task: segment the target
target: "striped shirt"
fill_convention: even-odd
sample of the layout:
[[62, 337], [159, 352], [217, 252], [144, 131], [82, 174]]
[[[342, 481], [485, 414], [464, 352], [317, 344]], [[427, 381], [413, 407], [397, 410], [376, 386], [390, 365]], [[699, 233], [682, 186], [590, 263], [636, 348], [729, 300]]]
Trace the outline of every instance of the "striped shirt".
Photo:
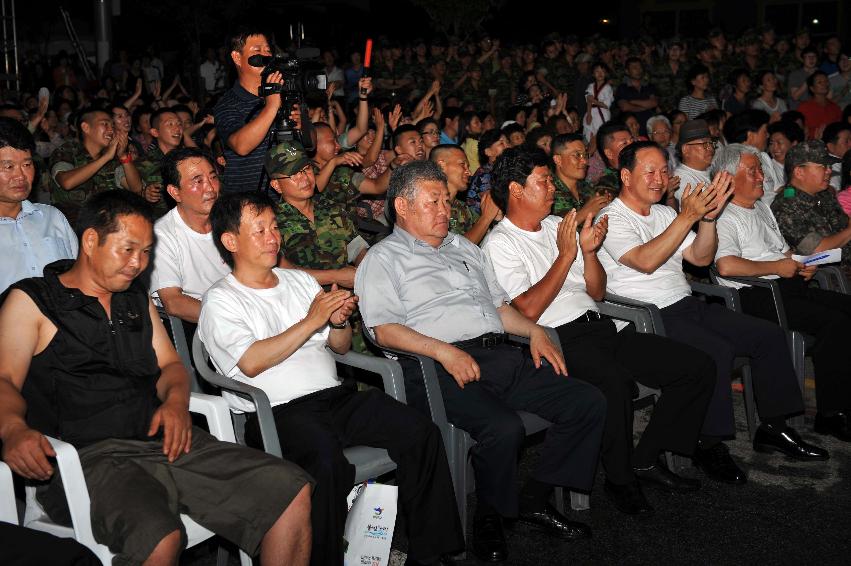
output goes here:
[[690, 95], [681, 98], [678, 105], [678, 109], [686, 114], [689, 120], [693, 120], [698, 116], [706, 111], [718, 108], [717, 100], [713, 97], [707, 97], [702, 99], [698, 99]]
[[222, 179], [222, 191], [227, 192], [242, 192], [258, 190], [263, 172], [265, 156], [270, 146], [270, 135], [266, 137], [258, 146], [247, 155], [241, 156], [234, 151], [227, 142], [229, 137], [258, 115], [264, 105], [263, 99], [249, 92], [237, 82], [221, 98], [213, 111], [218, 134], [223, 141], [226, 165]]

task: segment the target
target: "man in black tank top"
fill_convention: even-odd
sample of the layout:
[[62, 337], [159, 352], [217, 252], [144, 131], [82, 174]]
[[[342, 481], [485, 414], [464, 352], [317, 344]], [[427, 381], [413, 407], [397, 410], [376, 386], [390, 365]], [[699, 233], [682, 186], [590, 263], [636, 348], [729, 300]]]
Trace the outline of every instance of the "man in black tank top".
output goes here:
[[77, 261], [63, 260], [47, 265], [44, 277], [21, 280], [12, 287], [0, 311], [0, 437], [3, 460], [19, 475], [46, 483], [36, 494], [50, 517], [57, 522], [69, 522], [61, 485], [50, 460], [55, 454], [45, 435], [55, 436], [77, 447], [91, 498], [92, 525], [95, 539], [117, 553], [120, 563], [139, 564], [147, 560], [175, 563], [187, 537], [176, 508], [253, 555], [263, 550], [264, 563], [307, 564], [310, 545], [309, 508], [312, 479], [297, 466], [266, 454], [215, 440], [208, 432], [192, 427], [189, 411], [189, 378], [144, 288], [135, 278], [146, 269], [153, 243], [152, 212], [146, 201], [128, 191], [107, 191], [94, 196], [81, 209], [76, 228], [81, 247]]

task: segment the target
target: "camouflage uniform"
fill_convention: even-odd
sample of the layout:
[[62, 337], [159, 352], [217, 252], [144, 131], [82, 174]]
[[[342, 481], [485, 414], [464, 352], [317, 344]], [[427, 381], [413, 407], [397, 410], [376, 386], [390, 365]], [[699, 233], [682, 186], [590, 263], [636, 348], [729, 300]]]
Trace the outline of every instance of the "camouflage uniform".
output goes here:
[[[323, 202], [340, 205], [350, 214], [356, 207], [356, 202], [360, 195], [359, 188], [360, 184], [365, 178], [364, 174], [354, 171], [350, 166], [338, 166], [333, 172], [325, 188], [321, 194]], [[318, 175], [320, 168], [314, 163], [314, 173]]]
[[[788, 185], [781, 194], [772, 202], [771, 207], [782, 235], [798, 254], [807, 255], [814, 253], [816, 247], [823, 238], [833, 235], [847, 227], [849, 219], [841, 207], [833, 191], [827, 188], [814, 196]], [[851, 244], [846, 244], [842, 249], [842, 265], [851, 265]]]
[[480, 215], [474, 211], [465, 203], [457, 199], [453, 199], [450, 213], [449, 224], [449, 231], [462, 235], [469, 231], [478, 220]]
[[621, 181], [619, 171], [614, 170], [609, 167], [606, 167], [602, 175], [593, 186], [593, 193], [604, 191], [610, 195], [614, 199], [619, 195], [621, 188]]
[[488, 83], [491, 87], [496, 90], [495, 103], [498, 123], [503, 119], [505, 112], [512, 103], [511, 94], [517, 82], [518, 77], [516, 72], [507, 73], [501, 69], [493, 73], [492, 77]]
[[654, 67], [651, 73], [651, 82], [656, 88], [658, 93], [660, 105], [665, 112], [669, 112], [677, 107], [680, 98], [688, 94], [685, 82], [686, 82], [687, 70], [685, 64], [680, 64], [676, 73], [673, 73], [669, 63], [666, 61]]
[[594, 189], [591, 184], [583, 180], [579, 181], [577, 187], [580, 199], [576, 200], [567, 185], [553, 171], [553, 182], [556, 188], [552, 213], [553, 215], [563, 216], [572, 209], [579, 210], [585, 203], [590, 198], [594, 196]]
[[85, 182], [71, 190], [64, 190], [56, 183], [55, 178], [58, 172], [76, 169], [94, 161], [80, 141], [71, 139], [53, 151], [49, 159], [50, 174], [53, 180], [53, 189], [51, 193], [52, 204], [61, 210], [71, 224], [75, 223], [80, 207], [92, 196], [103, 191], [121, 188], [121, 183], [125, 178], [122, 164], [115, 157], [105, 165], [93, 176]]
[[[561, 92], [572, 92], [573, 87], [576, 80], [576, 74], [573, 68], [565, 61], [560, 57], [552, 59], [544, 57], [538, 60], [538, 70], [545, 71], [544, 76], [547, 81]], [[554, 95], [557, 93], [550, 93]]]
[[[340, 269], [349, 265], [347, 245], [359, 236], [346, 208], [325, 198], [330, 185], [323, 194], [313, 193], [314, 217], [313, 223], [296, 208], [283, 200], [277, 205], [276, 217], [281, 237], [281, 253], [292, 264], [303, 268], [324, 270]], [[284, 142], [272, 148], [266, 159], [266, 168], [270, 177], [281, 175], [293, 175], [310, 162], [300, 145], [295, 142]], [[355, 312], [351, 319], [353, 327], [352, 346], [357, 352], [368, 353], [360, 324], [359, 314]]]
[[135, 164], [143, 182], [143, 186], [158, 184], [161, 190], [161, 199], [156, 203], [152, 203], [156, 217], [160, 217], [166, 213], [170, 207], [168, 205], [168, 197], [165, 186], [163, 186], [161, 169], [162, 161], [165, 156], [158, 144], [154, 143], [140, 161]]

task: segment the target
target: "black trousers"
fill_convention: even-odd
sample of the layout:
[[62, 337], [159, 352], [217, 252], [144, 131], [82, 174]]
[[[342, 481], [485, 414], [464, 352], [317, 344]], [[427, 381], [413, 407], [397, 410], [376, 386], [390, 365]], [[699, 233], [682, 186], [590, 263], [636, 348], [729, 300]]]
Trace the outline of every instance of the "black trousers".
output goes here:
[[[815, 368], [817, 408], [820, 412], [851, 410], [851, 368], [846, 350], [851, 344], [851, 296], [815, 288], [811, 289], [801, 277], [778, 280], [788, 323], [793, 330], [797, 330], [815, 337], [815, 343], [810, 350]], [[739, 291], [745, 313], [776, 322], [776, 316], [770, 290], [758, 287], [748, 287]]]
[[[357, 391], [346, 384], [311, 394], [273, 408], [284, 458], [298, 464], [314, 477], [316, 484], [312, 499], [311, 521], [313, 530], [312, 565], [337, 566], [343, 563], [342, 539], [347, 512], [346, 496], [353, 487], [355, 470], [343, 455], [343, 448], [354, 445], [365, 445], [387, 449], [390, 456], [397, 465], [396, 478], [399, 489], [399, 513], [404, 514], [409, 544], [408, 554], [415, 559], [423, 559], [464, 549], [464, 542], [447, 460], [440, 433], [436, 426], [418, 412], [396, 401], [379, 390]], [[262, 446], [256, 418], [250, 418], [246, 425], [246, 441], [252, 446]]]
[[46, 533], [8, 523], [0, 522], [0, 564], [20, 566], [100, 566], [101, 564], [93, 552], [73, 539], [62, 538]]
[[784, 332], [778, 325], [750, 316], [734, 312], [720, 305], [705, 303], [694, 297], [687, 297], [661, 310], [667, 336], [673, 340], [693, 346], [709, 354], [715, 361], [717, 376], [714, 392], [704, 422], [702, 435], [729, 437], [735, 434], [730, 381], [734, 360], [738, 356], [749, 356], [755, 394], [760, 415], [765, 419], [803, 412], [804, 406]]
[[[530, 475], [540, 482], [590, 491], [594, 478], [606, 412], [605, 399], [598, 389], [580, 380], [556, 375], [547, 364], [537, 370], [528, 354], [515, 346], [502, 345], [491, 348], [475, 347], [466, 350], [480, 366], [481, 380], [466, 384], [462, 390], [440, 363], [435, 363], [448, 421], [468, 433], [477, 443], [472, 450], [472, 459], [476, 480], [477, 497], [507, 518], [518, 514], [518, 454], [526, 435], [522, 421], [515, 411], [522, 410], [536, 414], [554, 423], [546, 432], [539, 463]], [[419, 365], [411, 360], [399, 360], [404, 370], [408, 402], [424, 411], [428, 411]]]
[[[598, 387], [607, 399], [607, 415], [602, 444], [602, 460], [609, 482], [621, 485], [634, 481], [633, 467], [647, 467], [654, 464], [660, 451], [667, 450], [687, 455], [693, 452], [716, 381], [716, 371], [713, 359], [699, 349], [651, 334], [636, 333], [632, 324], [618, 333], [612, 320], [587, 321], [583, 318], [557, 327], [569, 374]], [[655, 406], [652, 416], [633, 454], [633, 403], [634, 381], [663, 391]]]

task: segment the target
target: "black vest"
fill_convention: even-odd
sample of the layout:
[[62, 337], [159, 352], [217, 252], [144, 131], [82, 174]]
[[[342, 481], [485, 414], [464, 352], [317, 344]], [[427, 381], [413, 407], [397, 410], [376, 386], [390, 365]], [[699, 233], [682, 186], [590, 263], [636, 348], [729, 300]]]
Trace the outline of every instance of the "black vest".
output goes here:
[[156, 394], [156, 385], [160, 372], [152, 342], [152, 327], [146, 290], [135, 281], [126, 291], [113, 294], [111, 300], [111, 321], [96, 298], [85, 295], [79, 290], [63, 286], [58, 277], [74, 264], [74, 260], [61, 260], [44, 267], [44, 277], [21, 280], [12, 286], [26, 293], [58, 330], [44, 351], [33, 357], [22, 392], [28, 407], [26, 420], [30, 427], [80, 447], [109, 438], [146, 440], [151, 417], [160, 403]]

